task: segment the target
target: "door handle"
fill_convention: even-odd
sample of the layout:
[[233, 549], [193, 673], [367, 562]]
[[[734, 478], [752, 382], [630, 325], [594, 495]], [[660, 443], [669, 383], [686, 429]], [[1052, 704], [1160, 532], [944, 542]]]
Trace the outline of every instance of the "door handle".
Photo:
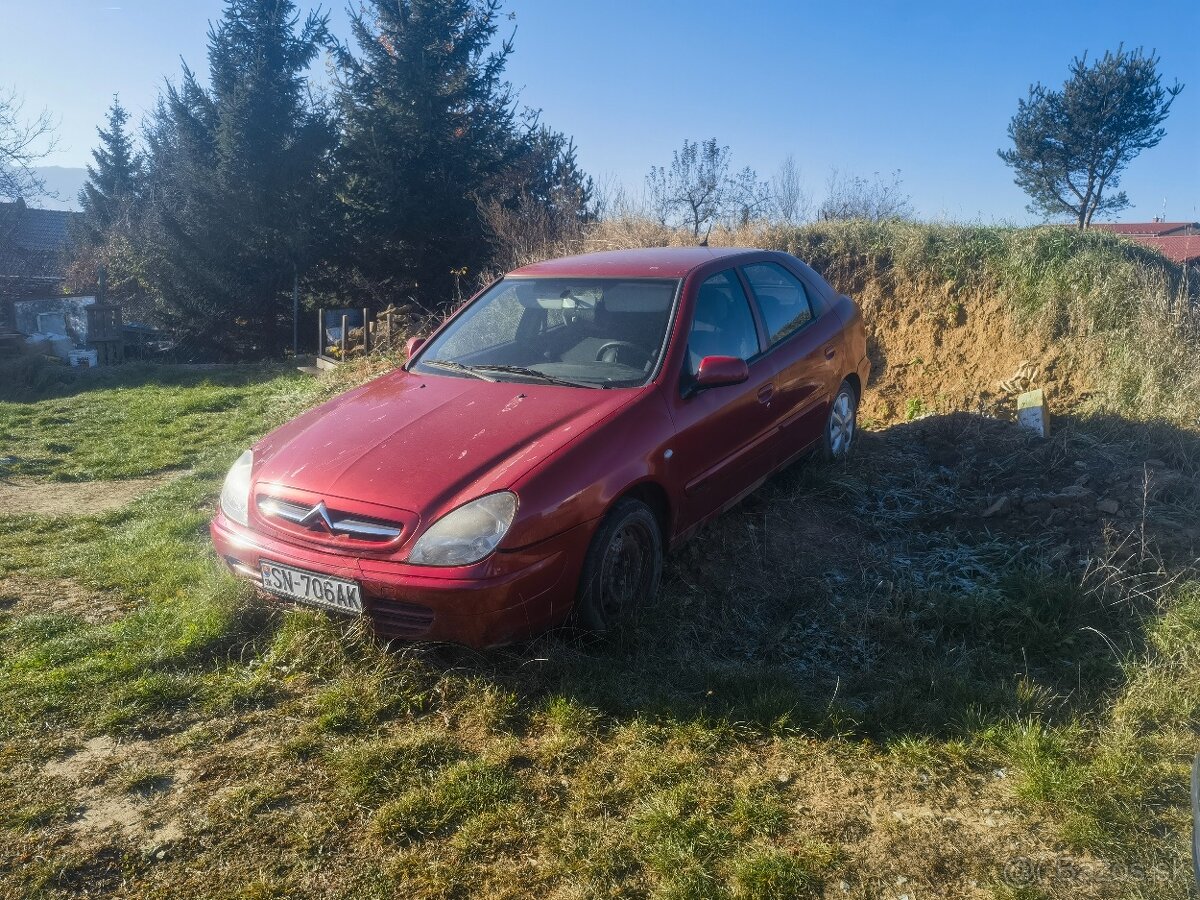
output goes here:
[[837, 352], [835, 345], [829, 345], [824, 348], [824, 356], [826, 360], [832, 360], [835, 356]]
[[757, 396], [759, 402], [765, 405], [769, 405], [774, 396], [774, 384], [768, 383], [763, 385], [758, 389]]

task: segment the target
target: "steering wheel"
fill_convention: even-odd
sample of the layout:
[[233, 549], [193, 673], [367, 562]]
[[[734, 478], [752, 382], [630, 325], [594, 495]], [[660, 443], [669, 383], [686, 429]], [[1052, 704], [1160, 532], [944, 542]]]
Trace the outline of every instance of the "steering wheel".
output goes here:
[[642, 348], [628, 341], [614, 340], [604, 343], [597, 351], [595, 357], [596, 361], [611, 363], [619, 362], [620, 351], [624, 349], [632, 350], [644, 359], [643, 366], [651, 362], [654, 357]]

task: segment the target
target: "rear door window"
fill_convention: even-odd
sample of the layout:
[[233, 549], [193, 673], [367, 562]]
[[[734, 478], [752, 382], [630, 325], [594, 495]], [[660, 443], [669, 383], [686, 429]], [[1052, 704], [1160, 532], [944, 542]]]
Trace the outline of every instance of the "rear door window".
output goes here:
[[778, 343], [805, 326], [814, 318], [813, 307], [804, 285], [798, 278], [776, 263], [759, 263], [745, 266], [743, 271], [755, 295], [772, 346]]

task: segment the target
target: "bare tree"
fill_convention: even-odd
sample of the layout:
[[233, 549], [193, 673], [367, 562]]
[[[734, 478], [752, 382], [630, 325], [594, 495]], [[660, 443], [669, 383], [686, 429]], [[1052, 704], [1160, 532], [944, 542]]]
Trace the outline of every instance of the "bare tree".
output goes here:
[[770, 204], [770, 189], [767, 183], [760, 180], [755, 171], [749, 167], [745, 167], [726, 182], [722, 206], [722, 218], [726, 224], [734, 227], [746, 225], [751, 221], [762, 218], [767, 214]]
[[595, 218], [599, 220], [627, 215], [635, 213], [635, 203], [628, 193], [623, 183], [610, 171], [597, 177], [594, 187], [592, 200]]
[[770, 199], [771, 215], [779, 222], [792, 226], [797, 225], [809, 218], [811, 211], [811, 196], [804, 186], [799, 168], [792, 154], [788, 154], [782, 162], [778, 171], [770, 180]]
[[34, 170], [34, 163], [50, 154], [57, 144], [54, 135], [56, 126], [46, 109], [31, 119], [24, 118], [24, 99], [13, 88], [0, 90], [0, 199], [34, 198], [45, 193], [45, 183]]
[[863, 219], [870, 221], [912, 218], [913, 210], [910, 197], [903, 189], [899, 170], [894, 170], [887, 180], [876, 171], [871, 180], [858, 176], [844, 176], [835, 169], [831, 171], [827, 186], [827, 194], [818, 211], [818, 219], [823, 220]]
[[743, 223], [760, 215], [766, 206], [767, 188], [749, 167], [730, 175], [730, 147], [718, 145], [716, 137], [699, 142], [684, 140], [682, 148], [674, 152], [670, 167], [652, 167], [646, 179], [648, 205], [652, 216], [662, 225], [687, 228], [703, 243], [718, 220], [733, 224]]

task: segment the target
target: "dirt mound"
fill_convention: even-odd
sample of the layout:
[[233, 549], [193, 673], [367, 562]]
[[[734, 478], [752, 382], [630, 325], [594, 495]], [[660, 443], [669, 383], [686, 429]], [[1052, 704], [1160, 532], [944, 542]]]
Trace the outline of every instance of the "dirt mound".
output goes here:
[[873, 367], [871, 384], [863, 402], [862, 415], [866, 423], [891, 424], [928, 414], [961, 411], [985, 412], [1011, 417], [1015, 407], [1014, 396], [1024, 389], [1045, 388], [1053, 409], [1071, 409], [1087, 398], [1093, 390], [1087, 374], [1094, 369], [1078, 356], [1078, 348], [1066, 348], [1047, 336], [1048, 329], [1038, 322], [1018, 323], [1008, 303], [994, 294], [957, 295], [950, 283], [943, 287], [915, 286], [892, 294], [873, 281], [855, 298], [864, 312]]

